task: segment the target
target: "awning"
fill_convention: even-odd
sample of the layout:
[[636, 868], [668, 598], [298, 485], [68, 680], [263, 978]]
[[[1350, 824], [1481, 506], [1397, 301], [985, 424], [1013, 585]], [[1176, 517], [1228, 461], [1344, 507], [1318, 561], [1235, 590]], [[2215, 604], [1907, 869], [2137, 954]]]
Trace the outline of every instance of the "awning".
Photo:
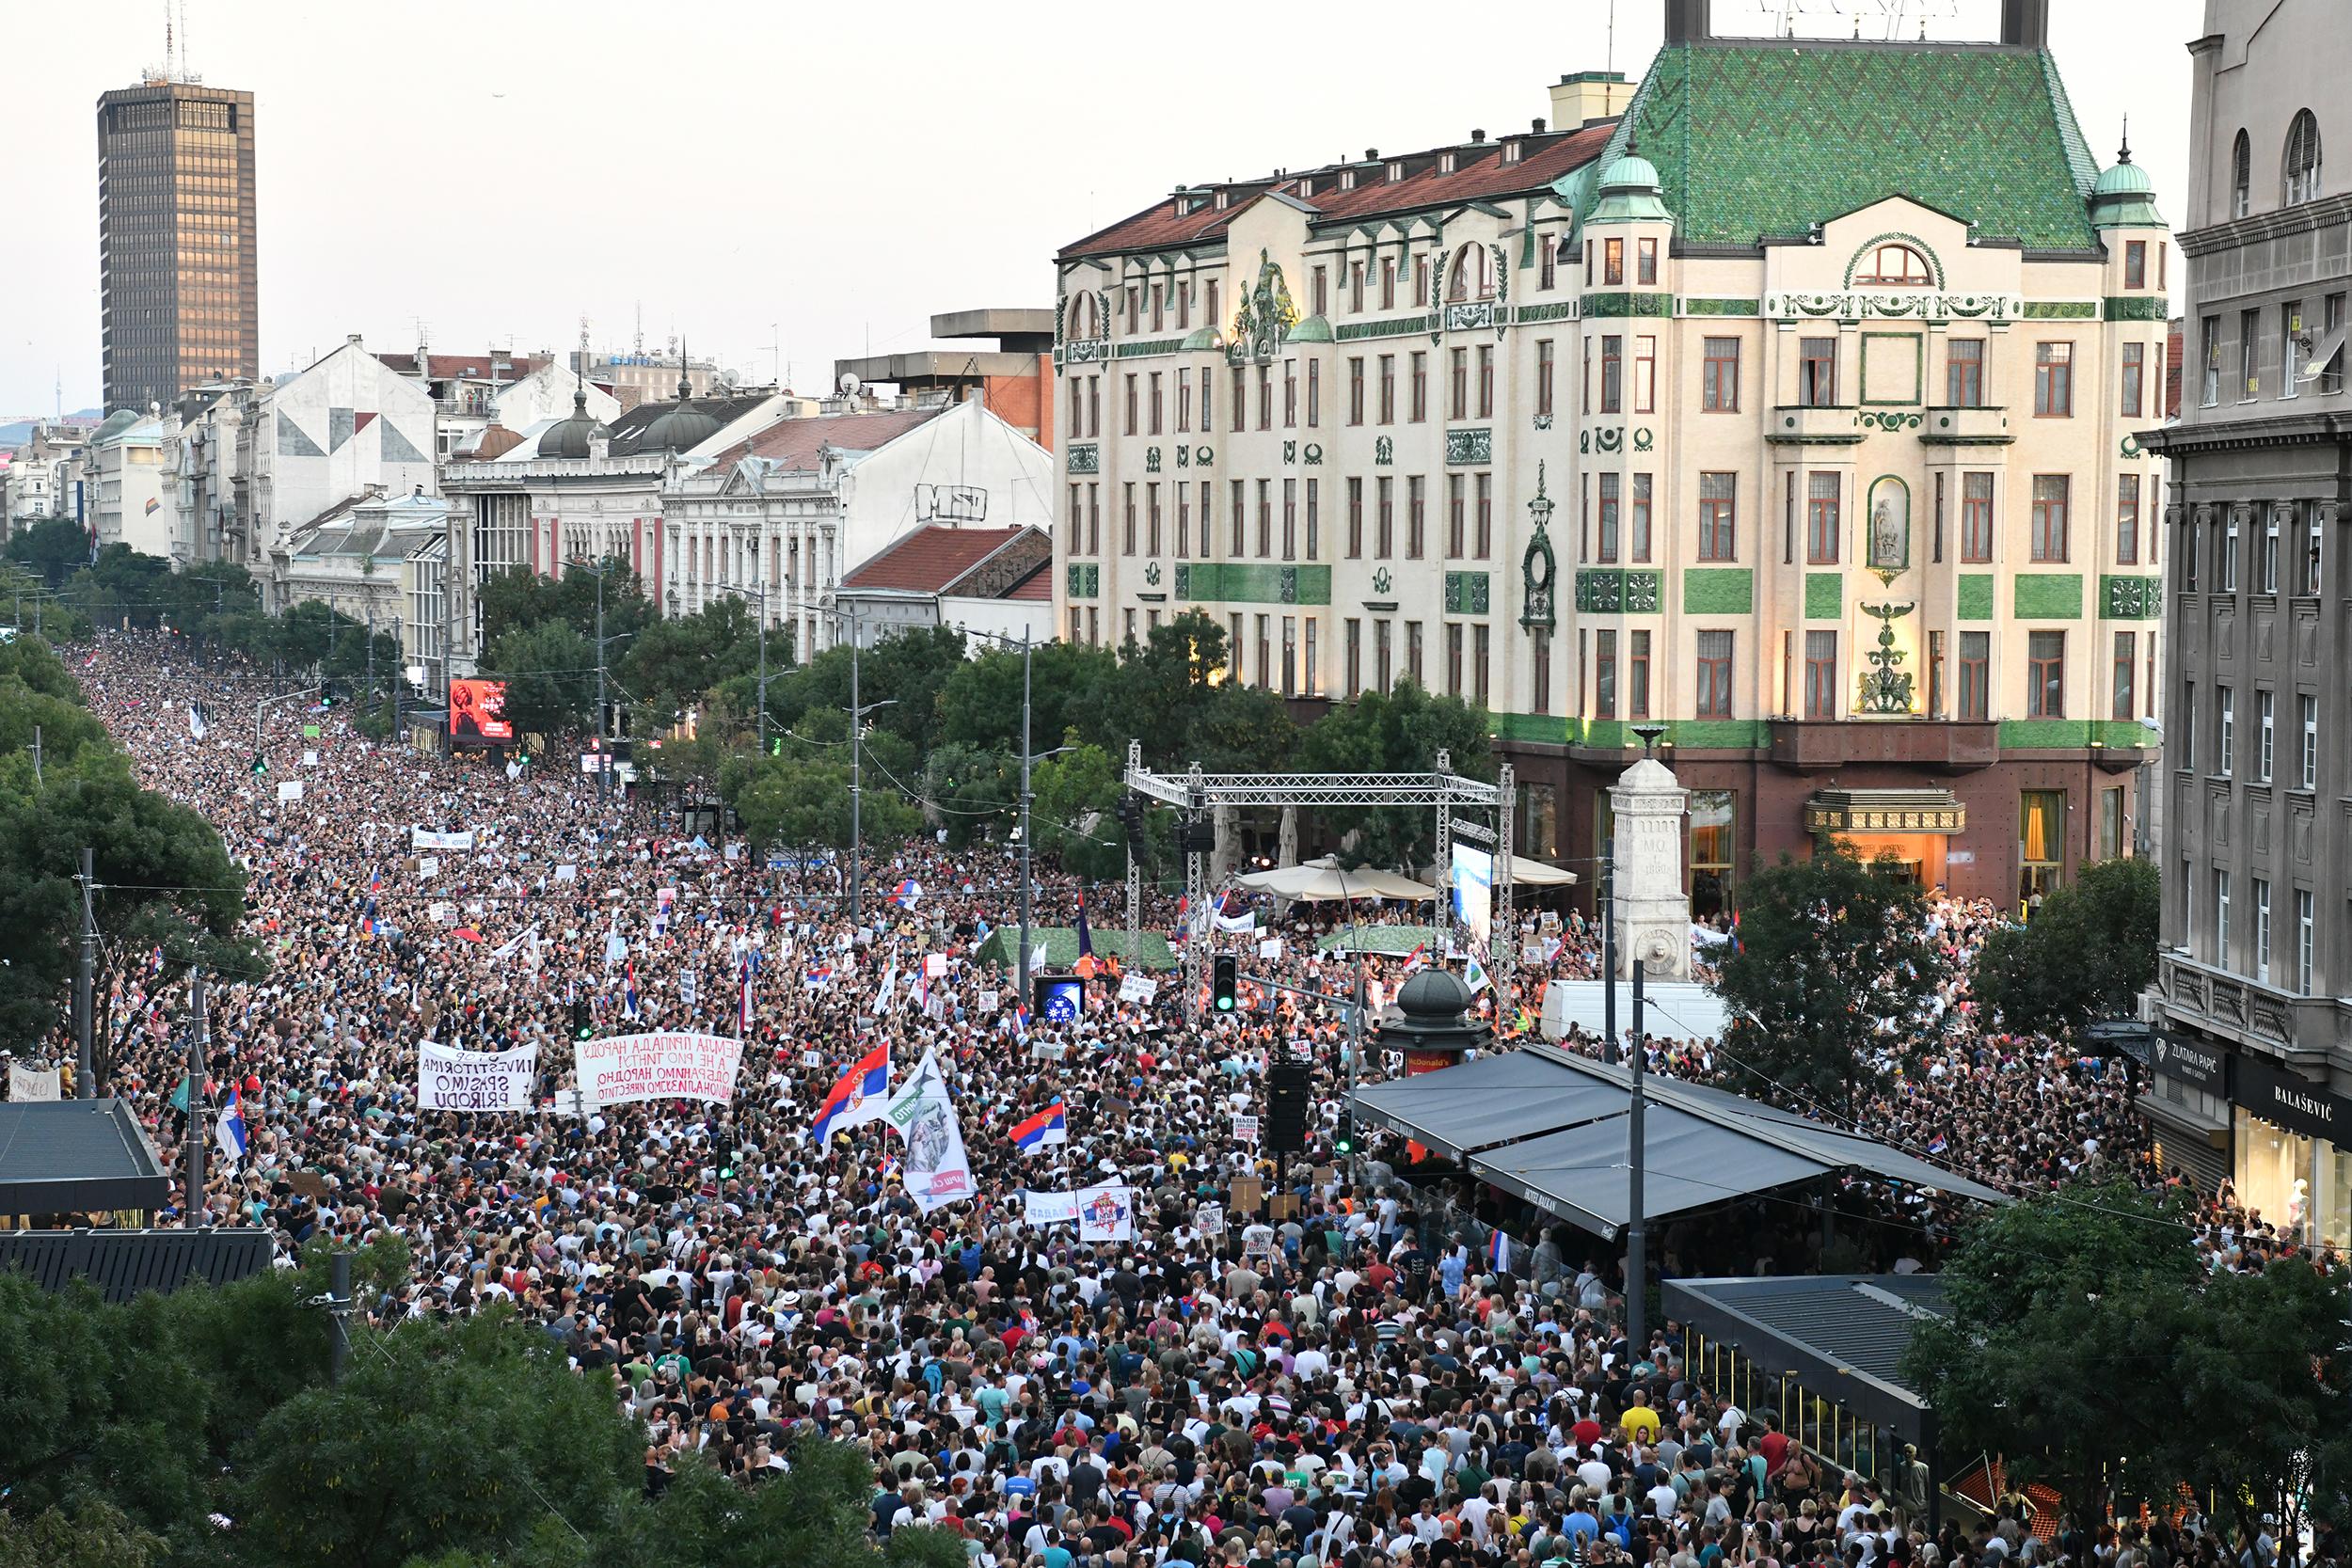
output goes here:
[[1353, 1100], [1360, 1122], [1391, 1128], [1452, 1159], [1470, 1151], [1538, 1134], [1622, 1111], [1628, 1095], [1611, 1086], [1565, 1073], [1557, 1065], [1522, 1050], [1481, 1057], [1442, 1070], [1393, 1081], [1359, 1091]]
[[1917, 833], [1958, 834], [1965, 829], [1965, 809], [1952, 791], [1938, 789], [1889, 789], [1821, 790], [1808, 800], [1804, 809], [1805, 831], [1814, 833], [1860, 833], [1882, 834]]
[[131, 1209], [154, 1210], [165, 1206], [171, 1179], [128, 1102], [119, 1099], [0, 1103], [0, 1213], [24, 1215]]
[[[1630, 1071], [1532, 1042], [1518, 1050], [1359, 1091], [1350, 1101], [1366, 1122], [1393, 1128], [1463, 1163], [1469, 1172], [1581, 1227], [1610, 1235], [1628, 1222]], [[1649, 1075], [1645, 1079], [1645, 1217], [1653, 1221], [1749, 1194], [1850, 1171], [1985, 1202], [2007, 1202], [2005, 1195], [1883, 1144], [1723, 1090]]]

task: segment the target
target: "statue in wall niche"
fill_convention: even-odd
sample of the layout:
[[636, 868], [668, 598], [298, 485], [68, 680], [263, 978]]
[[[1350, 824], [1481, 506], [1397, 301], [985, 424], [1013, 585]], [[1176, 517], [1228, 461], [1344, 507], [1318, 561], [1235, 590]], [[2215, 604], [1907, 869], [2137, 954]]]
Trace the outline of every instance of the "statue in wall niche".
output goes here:
[[1866, 546], [1865, 566], [1885, 581], [1908, 569], [1908, 491], [1899, 481], [1890, 476], [1879, 479], [1872, 484]]

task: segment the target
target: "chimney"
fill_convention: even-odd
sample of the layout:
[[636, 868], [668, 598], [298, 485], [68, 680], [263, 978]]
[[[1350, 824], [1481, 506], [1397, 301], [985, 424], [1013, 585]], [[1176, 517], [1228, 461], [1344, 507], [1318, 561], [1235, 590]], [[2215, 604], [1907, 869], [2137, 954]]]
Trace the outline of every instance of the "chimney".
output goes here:
[[1617, 117], [1629, 103], [1633, 89], [1622, 72], [1589, 71], [1562, 76], [1558, 84], [1549, 89], [1553, 111], [1549, 122], [1565, 132], [1572, 132], [1587, 123]]
[[2046, 49], [2048, 40], [2048, 0], [2003, 0], [2000, 42], [2006, 45], [2035, 49]]
[[1708, 40], [1711, 36], [1710, 0], [1664, 0], [1664, 41], [1670, 43]]

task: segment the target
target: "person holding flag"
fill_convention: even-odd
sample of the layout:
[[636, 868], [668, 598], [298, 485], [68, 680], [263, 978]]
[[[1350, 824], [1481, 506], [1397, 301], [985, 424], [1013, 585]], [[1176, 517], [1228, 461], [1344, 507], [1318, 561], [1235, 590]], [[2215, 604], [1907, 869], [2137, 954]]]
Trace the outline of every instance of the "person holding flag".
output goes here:
[[1023, 1152], [1032, 1152], [1048, 1145], [1068, 1143], [1068, 1135], [1065, 1102], [1057, 1098], [1050, 1104], [1014, 1125], [1009, 1132], [1013, 1142]]
[[835, 1085], [818, 1109], [810, 1126], [810, 1139], [822, 1150], [835, 1128], [845, 1129], [883, 1118], [889, 1096], [890, 1065], [889, 1045], [886, 1039], [871, 1048]]
[[246, 1125], [242, 1114], [242, 1087], [231, 1085], [227, 1108], [215, 1124], [216, 1139], [225, 1155], [231, 1161], [241, 1159], [246, 1155], [247, 1144]]

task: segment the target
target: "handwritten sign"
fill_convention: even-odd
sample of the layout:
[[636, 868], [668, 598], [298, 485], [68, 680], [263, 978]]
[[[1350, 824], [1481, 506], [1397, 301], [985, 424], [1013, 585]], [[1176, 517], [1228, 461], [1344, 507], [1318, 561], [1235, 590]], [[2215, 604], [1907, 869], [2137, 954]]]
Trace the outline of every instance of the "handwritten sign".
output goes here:
[[429, 1041], [421, 1041], [418, 1096], [421, 1109], [477, 1112], [520, 1112], [532, 1108], [537, 1065], [537, 1046], [529, 1046], [500, 1053], [470, 1052]]
[[648, 1100], [689, 1099], [720, 1103], [733, 1099], [742, 1049], [741, 1040], [711, 1035], [664, 1032], [624, 1036], [580, 1041], [575, 1046], [578, 1082], [584, 1095], [598, 1107]]

